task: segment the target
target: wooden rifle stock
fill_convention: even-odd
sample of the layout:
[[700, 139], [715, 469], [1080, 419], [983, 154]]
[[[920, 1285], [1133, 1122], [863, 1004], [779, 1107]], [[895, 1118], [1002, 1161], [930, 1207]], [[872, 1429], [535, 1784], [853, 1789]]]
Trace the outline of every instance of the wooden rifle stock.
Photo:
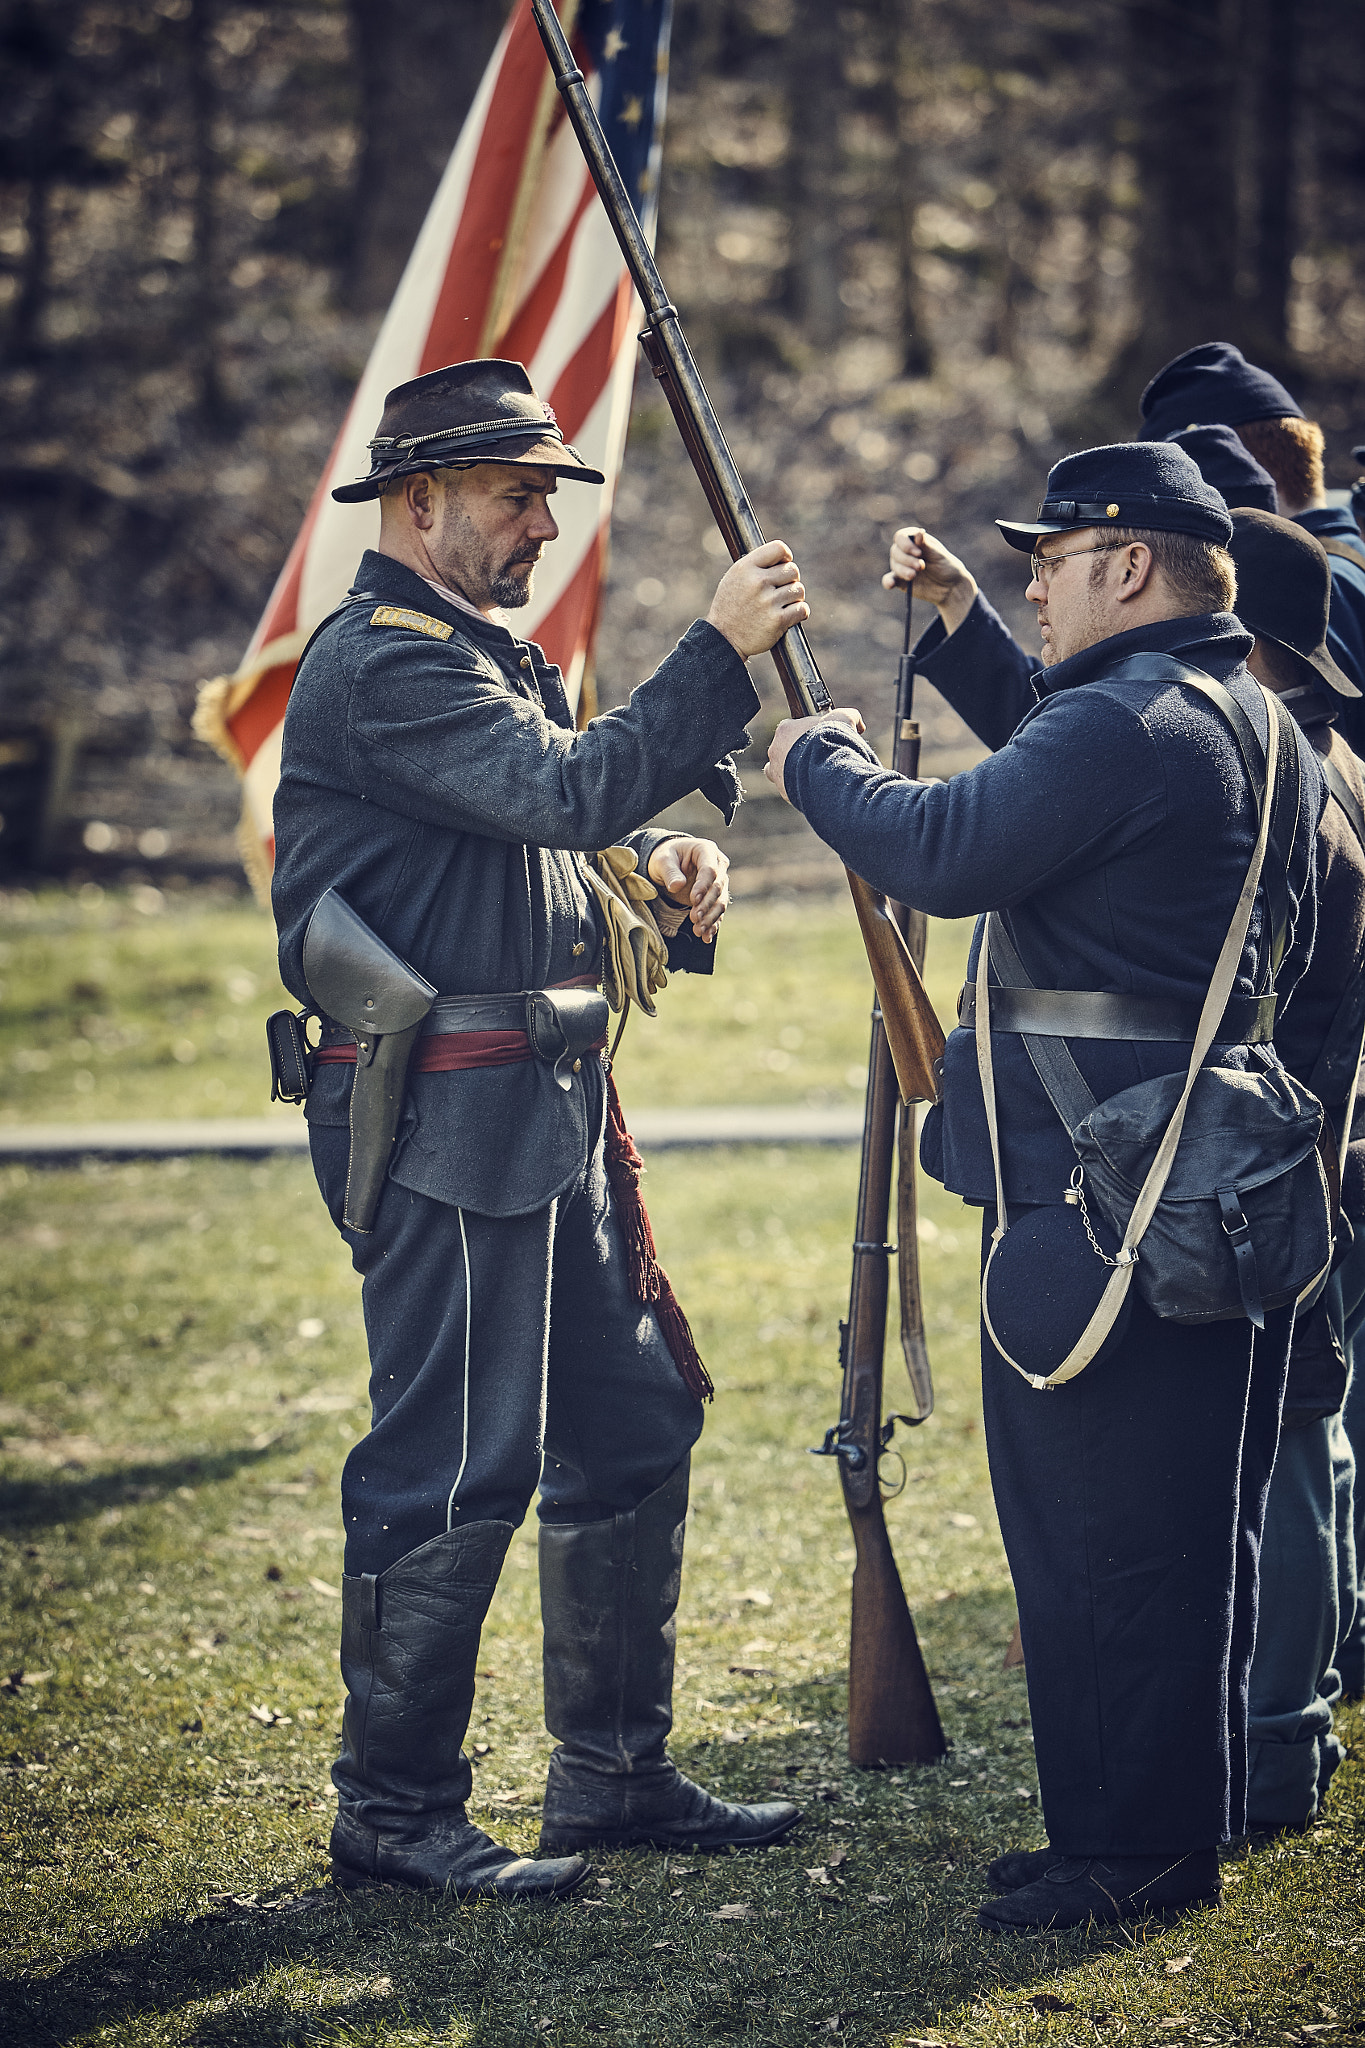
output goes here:
[[891, 1248], [886, 1243], [898, 1103], [895, 1073], [879, 1010], [874, 1010], [849, 1314], [841, 1330], [842, 1383], [840, 1421], [826, 1436], [823, 1453], [838, 1456], [844, 1499], [855, 1543], [849, 1670], [849, 1755], [853, 1764], [868, 1765], [933, 1761], [946, 1747], [933, 1693], [887, 1533], [878, 1467], [896, 1418], [882, 1424], [883, 1372]]
[[[566, 110], [643, 305], [648, 323], [640, 343], [656, 377], [660, 381], [690, 458], [733, 559], [763, 545], [763, 534], [659, 273], [632, 200], [615, 161], [551, 0], [531, 0], [533, 14]], [[937, 1090], [935, 1064], [943, 1051], [943, 1034], [901, 932], [880, 894], [850, 872], [848, 879], [878, 993], [902, 1098], [933, 1100]], [[793, 716], [809, 716], [833, 709], [833, 702], [802, 630], [790, 630], [771, 650]]]

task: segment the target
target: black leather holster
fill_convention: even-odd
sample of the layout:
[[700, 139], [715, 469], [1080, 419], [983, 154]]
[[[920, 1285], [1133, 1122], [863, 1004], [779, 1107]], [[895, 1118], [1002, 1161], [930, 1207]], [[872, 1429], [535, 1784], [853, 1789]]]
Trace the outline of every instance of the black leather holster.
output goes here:
[[319, 1009], [351, 1031], [356, 1041], [356, 1070], [350, 1105], [350, 1150], [343, 1216], [345, 1226], [365, 1234], [371, 1231], [401, 1111], [408, 1065], [423, 1022], [437, 996], [437, 990], [382, 942], [333, 888], [320, 897], [310, 919], [303, 944], [303, 969], [308, 991]]

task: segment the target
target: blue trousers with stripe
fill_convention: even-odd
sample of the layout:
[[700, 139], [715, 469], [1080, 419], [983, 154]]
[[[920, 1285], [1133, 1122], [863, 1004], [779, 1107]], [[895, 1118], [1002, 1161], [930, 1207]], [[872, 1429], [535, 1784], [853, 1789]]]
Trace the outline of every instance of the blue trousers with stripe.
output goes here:
[[[371, 1429], [346, 1458], [342, 1479], [346, 1575], [377, 1574], [446, 1528], [495, 1519], [519, 1525], [539, 1486], [542, 1521], [593, 1521], [632, 1510], [664, 1481], [700, 1436], [703, 1409], [683, 1385], [651, 1310], [635, 1301], [599, 1144], [578, 1184], [547, 1207], [517, 1218], [492, 1218], [454, 1208], [388, 1182], [369, 1235], [341, 1229], [363, 1283], [362, 1298], [370, 1358]], [[340, 1226], [349, 1138], [344, 1127], [310, 1127], [314, 1169], [334, 1221]]]
[[1137, 1297], [1122, 1342], [1068, 1384], [1042, 1393], [1027, 1385], [982, 1333], [985, 1424], [994, 1494], [1018, 1602], [1042, 1803], [1049, 1841], [1062, 1855], [1179, 1856], [1238, 1836], [1246, 1827], [1248, 1686], [1255, 1634], [1261, 1537], [1287, 1368], [1291, 1313], [1275, 1311], [1253, 1346], [1251, 1327], [1237, 1320], [1192, 1328], [1158, 1320]]

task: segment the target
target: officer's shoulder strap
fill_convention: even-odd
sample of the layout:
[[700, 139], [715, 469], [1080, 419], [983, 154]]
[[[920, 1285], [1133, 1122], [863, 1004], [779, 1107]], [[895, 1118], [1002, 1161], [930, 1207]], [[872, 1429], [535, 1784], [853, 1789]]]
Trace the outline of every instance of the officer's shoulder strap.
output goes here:
[[369, 619], [369, 626], [406, 629], [436, 640], [445, 641], [452, 637], [455, 630], [453, 626], [430, 615], [413, 609], [381, 603], [376, 606]]
[[1365, 571], [1365, 551], [1338, 539], [1316, 536], [1327, 554], [1350, 562]]

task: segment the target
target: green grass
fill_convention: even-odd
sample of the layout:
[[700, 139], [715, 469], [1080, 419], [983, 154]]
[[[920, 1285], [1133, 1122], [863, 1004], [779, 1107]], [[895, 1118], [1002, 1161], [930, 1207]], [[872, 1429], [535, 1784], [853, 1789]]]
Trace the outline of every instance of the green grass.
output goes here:
[[[1344, 2040], [1365, 2020], [1365, 1786], [1355, 1758], [1341, 1771], [1320, 1826], [1236, 1852], [1223, 1910], [1106, 1934], [988, 1940], [972, 1924], [989, 1854], [1040, 1838], [1024, 1680], [1001, 1669], [1014, 1609], [990, 1502], [976, 1391], [975, 1222], [937, 1188], [925, 1189], [925, 1278], [939, 1406], [926, 1426], [898, 1437], [910, 1474], [886, 1512], [953, 1749], [943, 1765], [883, 1773], [848, 1767], [843, 1717], [850, 1544], [831, 1467], [806, 1455], [837, 1411], [836, 1324], [846, 1299], [855, 1169], [851, 1150], [662, 1154], [646, 1183], [659, 1241], [719, 1387], [696, 1458], [680, 1638], [676, 1753], [683, 1766], [730, 1795], [792, 1791], [809, 1818], [790, 1843], [760, 1855], [675, 1859], [635, 1852], [600, 1855], [584, 1899], [519, 1910], [384, 1891], [341, 1897], [325, 1881], [337, 1715], [338, 1467], [366, 1412], [358, 1287], [301, 1161], [189, 1161], [0, 1173], [4, 1657], [0, 1661], [4, 1949], [0, 2041], [41, 2044], [425, 2044], [807, 2042], [1019, 2044]], [[519, 1850], [534, 1846], [548, 1740], [541, 1724], [533, 1535], [516, 1537], [485, 1636], [475, 1714], [476, 1817]], [[107, 900], [70, 952], [173, 936], [179, 908], [154, 918]], [[253, 911], [184, 911], [198, 958], [244, 964]], [[805, 937], [753, 912], [756, 952], [804, 985]], [[90, 911], [42, 898], [33, 922]], [[888, 1347], [888, 1407], [902, 1369]]]
[[[273, 926], [255, 904], [194, 891], [178, 897], [147, 889], [107, 893], [91, 888], [0, 895], [0, 1116], [16, 1122], [265, 1114], [270, 1108], [263, 1022], [270, 1010], [292, 1002], [277, 980]], [[713, 977], [676, 975], [660, 1001], [657, 1019], [632, 1016], [619, 1054], [619, 1080], [626, 1103], [858, 1102], [865, 1084], [870, 982], [851, 903], [837, 896], [801, 904], [739, 904], [727, 918]], [[928, 955], [930, 989], [942, 1018], [953, 1013], [970, 928], [966, 922], [935, 927]], [[279, 1117], [299, 1113], [277, 1104]]]

